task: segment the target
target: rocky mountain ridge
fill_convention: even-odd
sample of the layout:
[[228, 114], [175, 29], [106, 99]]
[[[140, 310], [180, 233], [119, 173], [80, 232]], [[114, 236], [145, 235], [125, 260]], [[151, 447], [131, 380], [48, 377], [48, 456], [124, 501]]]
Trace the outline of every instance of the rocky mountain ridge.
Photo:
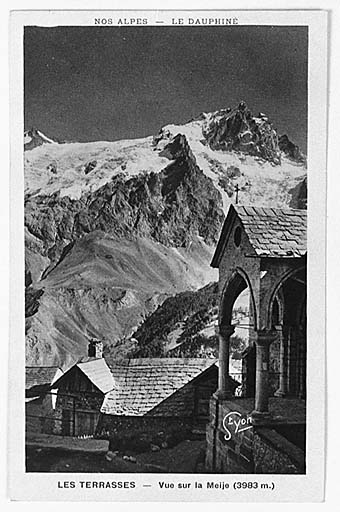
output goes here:
[[233, 109], [229, 108], [221, 110], [212, 116], [212, 117], [203, 129], [203, 133], [210, 147], [215, 150], [232, 151], [237, 151], [262, 158], [276, 165], [281, 164], [281, 156], [284, 155], [296, 162], [306, 164], [306, 159], [298, 147], [290, 141], [287, 135], [278, 136], [277, 132], [273, 127], [272, 123], [264, 113], [259, 112], [257, 116], [254, 116], [245, 103], [241, 102], [237, 108]]
[[[100, 230], [117, 238], [146, 237], [171, 247], [188, 247], [195, 235], [199, 236], [209, 245], [216, 243], [220, 226], [223, 220], [222, 201], [220, 195], [211, 182], [199, 168], [184, 136], [178, 134], [161, 153], [172, 162], [158, 173], [142, 173], [127, 179], [121, 174], [115, 175], [112, 180], [91, 194], [86, 192], [80, 199], [75, 199], [55, 193], [51, 195], [40, 194], [26, 197], [25, 206], [25, 225], [30, 234], [40, 241], [42, 256], [48, 257], [53, 266], [64, 258], [73, 243], [88, 233]], [[44, 277], [49, 270], [45, 268]]]

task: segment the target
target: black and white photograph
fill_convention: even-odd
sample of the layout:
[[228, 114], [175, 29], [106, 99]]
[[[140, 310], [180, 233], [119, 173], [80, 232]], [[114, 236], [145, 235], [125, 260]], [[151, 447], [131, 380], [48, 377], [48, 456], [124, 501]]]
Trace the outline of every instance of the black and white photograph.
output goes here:
[[[315, 359], [315, 343], [322, 345], [323, 313], [318, 317], [320, 329], [310, 326], [309, 308], [316, 308], [310, 293], [310, 268], [319, 265], [322, 280], [323, 260], [313, 253], [310, 260], [311, 226], [315, 224], [311, 140], [312, 96], [309, 22], [243, 23], [240, 14], [224, 11], [170, 12], [150, 22], [150, 12], [87, 12], [88, 23], [60, 22], [22, 22], [22, 143], [21, 147], [24, 254], [24, 327], [22, 380], [24, 384], [24, 473], [28, 478], [53, 473], [57, 488], [106, 489], [187, 489], [187, 493], [219, 491], [219, 501], [229, 489], [251, 489], [264, 496], [275, 490], [275, 475], [296, 479], [308, 476], [310, 452], [323, 453], [317, 445], [310, 450], [306, 441], [315, 385], [323, 390], [323, 358]], [[322, 219], [325, 197], [319, 196], [320, 251], [323, 245]], [[326, 149], [314, 146], [322, 160]], [[320, 102], [324, 98], [320, 81]]]

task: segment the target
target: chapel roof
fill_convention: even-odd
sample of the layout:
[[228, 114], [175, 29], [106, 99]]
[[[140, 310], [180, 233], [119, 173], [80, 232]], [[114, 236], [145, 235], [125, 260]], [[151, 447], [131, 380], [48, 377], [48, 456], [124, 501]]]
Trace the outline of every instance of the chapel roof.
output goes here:
[[236, 217], [238, 217], [248, 237], [250, 243], [254, 251], [254, 255], [263, 258], [271, 257], [280, 258], [296, 258], [306, 255], [307, 249], [307, 211], [299, 209], [279, 208], [266, 208], [254, 206], [248, 206], [230, 205], [214, 255], [211, 264], [212, 267], [218, 267], [225, 247], [230, 236], [234, 222]]

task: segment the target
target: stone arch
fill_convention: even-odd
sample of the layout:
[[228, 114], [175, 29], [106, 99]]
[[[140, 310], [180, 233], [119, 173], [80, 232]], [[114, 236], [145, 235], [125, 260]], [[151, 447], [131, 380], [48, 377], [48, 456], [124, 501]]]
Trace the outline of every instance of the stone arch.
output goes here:
[[272, 318], [273, 308], [274, 302], [277, 298], [279, 294], [279, 291], [284, 283], [295, 275], [302, 271], [306, 271], [306, 265], [293, 269], [288, 270], [288, 271], [281, 275], [277, 281], [274, 285], [271, 293], [269, 298], [268, 305], [266, 312], [265, 324], [269, 330], [272, 328]]
[[232, 318], [232, 310], [235, 302], [239, 295], [248, 287], [250, 297], [255, 329], [257, 325], [257, 311], [256, 304], [252, 287], [250, 280], [246, 272], [239, 267], [237, 267], [225, 284], [222, 293], [219, 310], [219, 325], [230, 325]]

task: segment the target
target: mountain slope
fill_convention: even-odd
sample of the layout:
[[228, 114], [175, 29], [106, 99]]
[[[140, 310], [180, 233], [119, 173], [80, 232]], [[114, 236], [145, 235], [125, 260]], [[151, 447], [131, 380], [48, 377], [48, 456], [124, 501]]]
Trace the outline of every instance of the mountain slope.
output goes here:
[[26, 305], [30, 304], [33, 312], [28, 311], [26, 323], [27, 333], [27, 364], [54, 364], [57, 360], [60, 365], [66, 366], [85, 354], [87, 350], [88, 337], [98, 337], [108, 344], [115, 347], [115, 353], [121, 356], [126, 354], [133, 347], [130, 342], [123, 345], [118, 341], [130, 338], [138, 324], [170, 295], [186, 290], [198, 288], [208, 280], [216, 280], [216, 272], [212, 269], [206, 273], [207, 263], [211, 257], [211, 249], [201, 239], [194, 242], [189, 250], [169, 248], [146, 238], [137, 238], [133, 240], [118, 239], [97, 230], [85, 236], [74, 244], [64, 259], [41, 281], [35, 285], [37, 292], [32, 295], [33, 286], [27, 287]]

